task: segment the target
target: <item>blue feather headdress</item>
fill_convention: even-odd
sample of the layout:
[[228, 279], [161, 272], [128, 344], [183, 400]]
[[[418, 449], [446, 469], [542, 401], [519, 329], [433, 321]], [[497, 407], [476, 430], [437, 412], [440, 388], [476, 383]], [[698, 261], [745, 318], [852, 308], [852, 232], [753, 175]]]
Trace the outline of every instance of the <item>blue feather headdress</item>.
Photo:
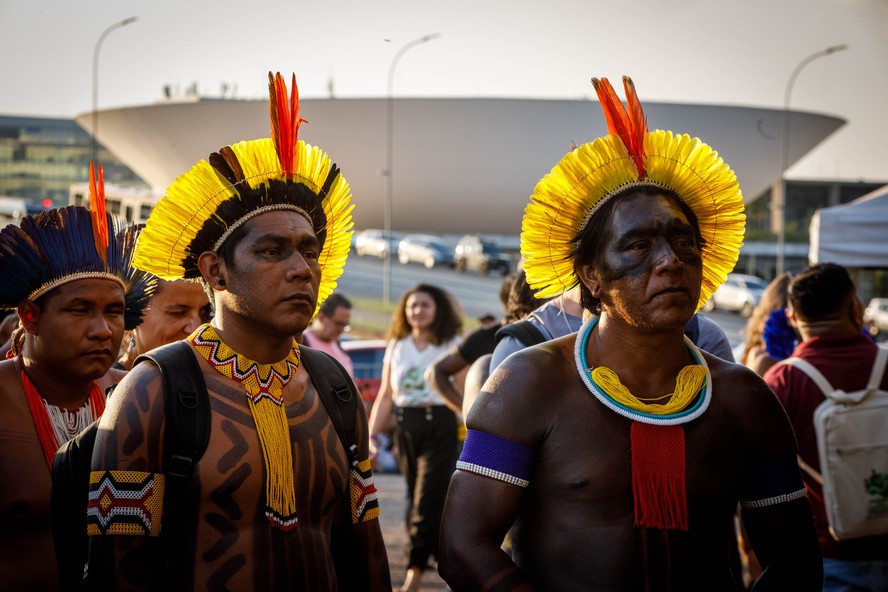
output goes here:
[[35, 300], [55, 288], [70, 281], [91, 278], [109, 279], [118, 282], [124, 290], [126, 305], [124, 318], [126, 329], [132, 329], [141, 323], [142, 312], [147, 306], [156, 286], [156, 277], [132, 267], [132, 258], [139, 230], [133, 225], [124, 225], [115, 217], [105, 212], [103, 179], [100, 165], [97, 179], [91, 164], [90, 197], [91, 211], [79, 206], [71, 206], [46, 211], [24, 217], [19, 226], [9, 225], [0, 232], [0, 308], [15, 308], [24, 300]]

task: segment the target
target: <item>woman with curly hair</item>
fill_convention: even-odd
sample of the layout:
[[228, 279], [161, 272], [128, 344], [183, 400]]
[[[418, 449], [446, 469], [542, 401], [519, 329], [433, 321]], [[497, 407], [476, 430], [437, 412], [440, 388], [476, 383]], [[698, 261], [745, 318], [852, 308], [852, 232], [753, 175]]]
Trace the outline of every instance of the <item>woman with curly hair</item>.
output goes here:
[[387, 335], [388, 345], [385, 353], [380, 390], [371, 412], [370, 421], [371, 455], [375, 454], [378, 436], [385, 431], [394, 412], [396, 420], [395, 439], [401, 471], [407, 481], [408, 499], [406, 518], [409, 541], [407, 548], [408, 561], [406, 578], [401, 591], [417, 591], [431, 555], [437, 556], [439, 527], [449, 481], [455, 465], [458, 448], [458, 421], [454, 412], [448, 408], [442, 396], [424, 381], [425, 370], [439, 355], [452, 349], [459, 343], [462, 323], [460, 308], [445, 290], [431, 285], [419, 284], [403, 294], [395, 311]]
[[784, 311], [788, 304], [788, 288], [792, 275], [786, 271], [772, 280], [763, 293], [761, 298], [748, 320], [745, 331], [747, 339], [744, 349], [738, 361], [762, 376], [772, 365], [789, 356], [794, 346], [795, 335], [785, 318]]

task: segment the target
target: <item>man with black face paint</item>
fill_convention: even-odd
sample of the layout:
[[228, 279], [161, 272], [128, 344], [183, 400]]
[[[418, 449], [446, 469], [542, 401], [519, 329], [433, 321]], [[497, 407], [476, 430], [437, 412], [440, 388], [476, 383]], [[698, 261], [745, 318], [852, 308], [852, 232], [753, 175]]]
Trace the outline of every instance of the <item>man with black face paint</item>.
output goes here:
[[[552, 297], [579, 285], [587, 319], [578, 332], [511, 355], [490, 377], [467, 418], [468, 436], [448, 494], [442, 527], [440, 571], [453, 590], [735, 590], [739, 574], [732, 573], [733, 516], [739, 502], [751, 541], [764, 568], [756, 590], [820, 590], [822, 570], [810, 509], [796, 463], [796, 446], [791, 426], [773, 394], [755, 373], [699, 350], [682, 332], [686, 323], [724, 279], [737, 260], [745, 222], [742, 198], [735, 175], [713, 150], [698, 139], [662, 131], [649, 132], [631, 81], [626, 77], [627, 110], [607, 81], [594, 79], [611, 133], [570, 152], [538, 185], [524, 216], [521, 244], [528, 281], [539, 297]], [[511, 527], [512, 557], [500, 550], [503, 537]]]

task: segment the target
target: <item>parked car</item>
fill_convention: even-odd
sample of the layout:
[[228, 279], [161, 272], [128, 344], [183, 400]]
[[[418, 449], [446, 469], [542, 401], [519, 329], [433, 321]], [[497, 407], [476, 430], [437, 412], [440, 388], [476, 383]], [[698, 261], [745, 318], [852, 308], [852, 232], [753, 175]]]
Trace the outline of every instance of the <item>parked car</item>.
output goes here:
[[497, 271], [503, 275], [509, 274], [511, 266], [510, 258], [504, 254], [495, 242], [472, 235], [466, 235], [460, 239], [454, 249], [454, 267], [459, 271], [474, 269], [478, 270], [479, 274], [484, 275], [492, 271]]
[[344, 339], [339, 342], [341, 347], [351, 359], [354, 369], [353, 378], [364, 402], [368, 412], [376, 398], [380, 387], [384, 354], [386, 346], [386, 341], [381, 339]]
[[437, 266], [453, 266], [453, 251], [443, 240], [432, 235], [418, 234], [407, 234], [400, 242], [398, 248], [398, 259], [401, 264], [406, 264], [414, 262], [423, 264], [426, 268], [431, 269]]
[[888, 332], [888, 298], [872, 298], [864, 312], [864, 322], [868, 324], [875, 333], [882, 332]]
[[401, 237], [395, 233], [391, 233], [389, 240], [386, 240], [384, 231], [379, 229], [366, 229], [355, 234], [354, 252], [359, 256], [372, 256], [384, 259], [391, 248], [393, 254], [397, 252], [398, 247]]
[[767, 282], [758, 276], [729, 273], [724, 284], [715, 291], [704, 307], [704, 311], [710, 311], [714, 308], [718, 308], [741, 313], [745, 316], [749, 316], [759, 301], [763, 292], [767, 286]]

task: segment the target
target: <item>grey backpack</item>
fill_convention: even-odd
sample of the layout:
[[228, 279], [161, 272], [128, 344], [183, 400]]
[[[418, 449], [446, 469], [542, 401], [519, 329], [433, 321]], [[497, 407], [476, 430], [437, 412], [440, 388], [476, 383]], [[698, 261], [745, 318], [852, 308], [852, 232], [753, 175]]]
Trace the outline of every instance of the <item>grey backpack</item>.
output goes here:
[[848, 393], [832, 387], [819, 370], [809, 363], [799, 358], [789, 358], [783, 362], [801, 370], [815, 382], [827, 398], [815, 411], [814, 420], [820, 466], [820, 474], [799, 458], [800, 467], [822, 485], [825, 506], [831, 534], [837, 540], [842, 540], [888, 533], [888, 393], [880, 388], [888, 356], [888, 349], [880, 346], [866, 389]]

